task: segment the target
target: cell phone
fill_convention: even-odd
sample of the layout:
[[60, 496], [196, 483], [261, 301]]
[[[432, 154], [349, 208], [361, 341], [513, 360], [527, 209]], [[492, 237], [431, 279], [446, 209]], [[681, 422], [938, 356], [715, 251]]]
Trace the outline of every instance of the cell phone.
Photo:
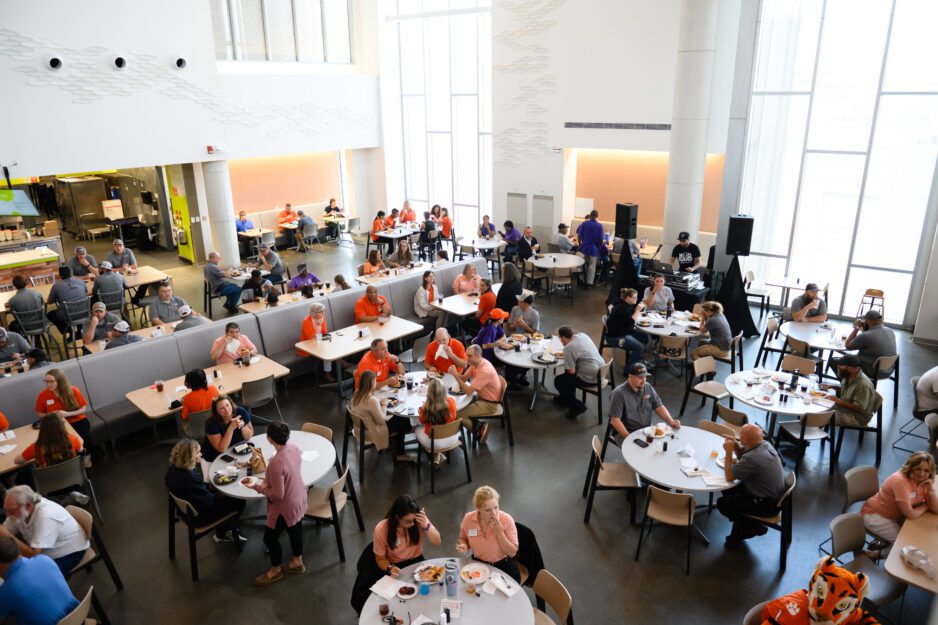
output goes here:
[[632, 441], [637, 445], [643, 448], [647, 448], [648, 447], [648, 443], [641, 439], [637, 438]]
[[221, 455], [221, 459], [226, 462], [232, 462], [236, 459], [235, 458], [227, 454]]

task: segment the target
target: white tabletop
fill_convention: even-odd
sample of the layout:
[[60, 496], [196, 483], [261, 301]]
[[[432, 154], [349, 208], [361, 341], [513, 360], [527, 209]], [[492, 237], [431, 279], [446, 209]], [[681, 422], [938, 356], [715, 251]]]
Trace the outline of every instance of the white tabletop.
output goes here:
[[[302, 479], [308, 488], [321, 479], [334, 467], [336, 453], [332, 442], [316, 434], [300, 431], [291, 431], [289, 441], [295, 445], [306, 455], [316, 454], [315, 458], [304, 458], [301, 463]], [[247, 468], [241, 468], [235, 481], [226, 485], [214, 485], [220, 492], [231, 497], [241, 499], [259, 499], [265, 496], [241, 484], [240, 480], [247, 475]], [[274, 448], [267, 439], [266, 434], [258, 434], [249, 439], [252, 444], [263, 451], [264, 457], [268, 464], [275, 454]], [[232, 464], [222, 459], [222, 453], [211, 463], [210, 478], [219, 470]], [[238, 456], [229, 449], [225, 452], [240, 461], [247, 461], [250, 455]]]
[[[666, 437], [657, 439], [651, 444], [644, 448], [632, 442], [636, 439], [645, 439], [644, 429], [632, 432], [622, 444], [621, 449], [624, 460], [640, 475], [652, 482], [672, 489], [688, 492], [709, 492], [726, 490], [736, 484], [723, 482], [708, 486], [700, 476], [688, 477], [682, 472], [678, 452], [689, 443], [694, 449], [694, 457], [700, 469], [706, 469], [714, 476], [724, 476], [724, 469], [718, 466], [711, 452], [718, 451], [718, 457], [726, 456], [723, 447], [724, 439], [716, 434], [694, 427], [684, 426], [675, 432], [675, 438]], [[668, 451], [658, 452], [656, 443], [664, 440], [668, 441]]]
[[[402, 403], [388, 410], [389, 414], [400, 416], [408, 416], [415, 427], [419, 422], [418, 415], [419, 408], [425, 404], [428, 385], [427, 371], [421, 371], [405, 374], [404, 379], [411, 378], [414, 383], [414, 388], [408, 392], [406, 384], [398, 390], [385, 386], [374, 394], [380, 399], [395, 397]], [[448, 392], [448, 396], [455, 400], [457, 411], [466, 407], [472, 400], [472, 394], [453, 395]], [[454, 377], [446, 373], [440, 380], [448, 391], [459, 389]], [[413, 415], [408, 411], [412, 409]]]
[[[240, 274], [229, 276], [226, 279], [240, 286], [242, 286], [250, 279], [253, 268], [248, 267], [243, 269], [239, 269]], [[265, 279], [271, 273], [267, 270], [261, 269], [261, 274]]]
[[543, 269], [571, 269], [581, 266], [585, 263], [585, 259], [581, 256], [573, 254], [555, 253], [548, 253], [550, 254], [538, 255], [530, 259], [534, 266]]
[[901, 549], [906, 546], [914, 546], [933, 557], [938, 551], [938, 515], [927, 510], [923, 515], [915, 519], [907, 519], [902, 525], [896, 540], [885, 562], [885, 570], [892, 576], [902, 582], [912, 585], [932, 594], [938, 594], [938, 579], [928, 578], [922, 571], [911, 568], [904, 563], [901, 556]]
[[421, 230], [415, 229], [396, 227], [389, 231], [385, 229], [377, 232], [376, 235], [380, 238], [392, 239], [396, 240], [401, 238], [408, 237], [414, 234], [418, 234]]
[[[674, 311], [668, 320], [664, 314], [655, 311], [651, 311], [641, 316], [635, 325], [636, 329], [650, 335], [661, 336], [669, 336], [673, 333], [680, 337], [689, 338], [709, 335], [705, 332], [694, 331], [699, 327], [699, 321], [691, 321], [689, 311]], [[650, 325], [641, 325], [647, 321]]]
[[492, 238], [494, 239], [474, 239], [460, 242], [462, 245], [471, 246], [478, 250], [490, 250], [498, 248], [501, 242], [502, 241]]
[[[498, 591], [491, 595], [480, 590], [477, 596], [468, 594], [465, 589], [465, 583], [459, 580], [455, 600], [461, 601], [460, 617], [451, 621], [459, 625], [489, 625], [493, 624], [534, 625], [534, 614], [528, 595], [520, 588], [511, 598]], [[386, 602], [396, 617], [403, 618], [404, 622], [416, 621], [421, 614], [436, 624], [439, 618], [441, 600], [446, 597], [445, 585], [430, 585], [430, 592], [427, 596], [416, 595], [405, 601], [394, 597], [390, 602], [372, 593], [362, 609], [358, 625], [383, 625], [377, 606]], [[442, 567], [447, 559], [437, 558], [403, 568], [397, 579], [414, 584], [413, 571], [421, 564], [429, 562]], [[472, 560], [456, 558], [458, 570]], [[516, 582], [506, 575], [513, 587], [518, 586]]]
[[[734, 398], [749, 406], [768, 412], [784, 415], [796, 415], [821, 413], [833, 410], [833, 406], [823, 400], [813, 400], [810, 404], [805, 404], [800, 389], [802, 385], [809, 387], [809, 392], [812, 382], [806, 377], [800, 377], [797, 391], [779, 391], [779, 381], [785, 382], [787, 390], [791, 375], [757, 368], [736, 373], [728, 377], [724, 383], [727, 390]], [[783, 395], [787, 396], [786, 403], [778, 403]], [[751, 386], [747, 385], [747, 381], [756, 382]], [[823, 404], [814, 401], [823, 401]]]
[[810, 281], [803, 280], [794, 276], [783, 276], [781, 277], [771, 277], [765, 281], [765, 285], [789, 289], [803, 289], [806, 284], [810, 283]]
[[238, 235], [243, 237], [250, 238], [258, 238], [264, 234], [273, 232], [273, 230], [266, 228], [254, 228], [252, 229], [246, 230], [238, 233]]
[[[296, 348], [310, 355], [325, 361], [334, 361], [369, 349], [372, 341], [377, 338], [381, 338], [388, 342], [424, 330], [423, 326], [403, 318], [391, 315], [383, 323], [379, 321], [365, 322], [350, 326], [331, 332], [329, 340], [320, 340], [312, 339], [295, 343]], [[364, 329], [368, 329], [368, 335], [361, 338], [360, 333]]]
[[557, 362], [552, 364], [545, 364], [533, 359], [534, 355], [548, 349], [556, 355], [563, 352], [563, 346], [560, 342], [558, 337], [554, 336], [550, 339], [545, 339], [538, 341], [532, 340], [530, 344], [522, 343], [519, 351], [506, 350], [496, 347], [493, 351], [499, 360], [507, 364], [527, 369], [545, 369], [563, 366], [563, 356], [558, 356]]
[[358, 282], [365, 285], [373, 285], [400, 277], [416, 274], [421, 274], [425, 271], [434, 269], [433, 263], [419, 262], [415, 262], [413, 269], [408, 269], [407, 267], [391, 268], [371, 274], [355, 277]]
[[843, 339], [848, 336], [852, 328], [852, 324], [830, 320], [824, 323], [787, 321], [781, 325], [780, 331], [784, 336], [789, 337], [805, 342], [812, 348], [816, 349], [838, 351], [847, 351]]

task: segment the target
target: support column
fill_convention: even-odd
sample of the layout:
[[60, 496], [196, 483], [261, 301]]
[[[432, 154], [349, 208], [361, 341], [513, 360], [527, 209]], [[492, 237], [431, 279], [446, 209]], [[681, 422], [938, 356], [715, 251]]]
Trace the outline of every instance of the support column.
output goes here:
[[696, 241], [699, 228], [705, 172], [712, 79], [719, 8], [719, 0], [682, 0], [671, 131], [670, 138], [668, 176], [663, 227], [663, 240], [666, 248], [677, 241], [679, 231], [690, 231], [692, 240]]
[[240, 265], [240, 257], [235, 224], [236, 218], [231, 191], [229, 171], [227, 160], [202, 162], [208, 212], [212, 236], [215, 248], [222, 256], [221, 264], [224, 268]]

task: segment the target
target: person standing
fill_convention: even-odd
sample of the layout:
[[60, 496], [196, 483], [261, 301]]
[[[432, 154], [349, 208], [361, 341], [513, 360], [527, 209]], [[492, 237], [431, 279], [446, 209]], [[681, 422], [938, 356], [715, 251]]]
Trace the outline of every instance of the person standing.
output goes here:
[[670, 263], [673, 266], [676, 260], [678, 264], [678, 270], [682, 272], [694, 272], [703, 271], [701, 253], [699, 247], [695, 244], [690, 242], [690, 236], [688, 232], [683, 231], [678, 234], [678, 243], [673, 249], [671, 254]]
[[577, 236], [579, 243], [579, 251], [584, 255], [586, 262], [586, 289], [595, 286], [597, 265], [601, 256], [606, 252], [603, 227], [597, 220], [599, 214], [597, 210], [591, 211], [587, 220], [580, 224], [577, 230]]
[[[257, 577], [254, 582], [256, 586], [267, 586], [283, 579], [286, 574], [303, 574], [306, 570], [303, 561], [303, 543], [302, 520], [308, 507], [307, 488], [301, 475], [301, 450], [289, 441], [290, 429], [285, 423], [273, 421], [267, 426], [267, 441], [276, 449], [273, 458], [268, 461], [264, 478], [244, 478], [241, 483], [265, 496], [267, 500], [267, 519], [264, 542], [271, 560], [271, 566], [267, 572]], [[293, 557], [287, 566], [282, 566], [283, 557], [279, 537], [285, 529], [288, 534]]]
[[585, 404], [576, 397], [576, 390], [581, 387], [596, 388], [597, 375], [604, 364], [602, 357], [590, 337], [584, 333], [577, 333], [569, 326], [561, 326], [557, 332], [561, 343], [564, 347], [563, 365], [564, 373], [556, 376], [554, 382], [557, 393], [553, 401], [557, 404], [568, 407], [567, 418], [572, 420], [587, 409]]

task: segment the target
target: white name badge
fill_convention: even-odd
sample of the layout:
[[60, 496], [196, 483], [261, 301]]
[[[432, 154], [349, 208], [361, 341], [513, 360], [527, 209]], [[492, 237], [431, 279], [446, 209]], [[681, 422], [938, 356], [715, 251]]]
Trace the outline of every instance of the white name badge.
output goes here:
[[476, 529], [469, 529], [468, 532], [468, 537], [477, 537], [478, 535], [478, 530]]
[[55, 402], [55, 400], [53, 399], [49, 399], [46, 401], [46, 405], [53, 405]]

